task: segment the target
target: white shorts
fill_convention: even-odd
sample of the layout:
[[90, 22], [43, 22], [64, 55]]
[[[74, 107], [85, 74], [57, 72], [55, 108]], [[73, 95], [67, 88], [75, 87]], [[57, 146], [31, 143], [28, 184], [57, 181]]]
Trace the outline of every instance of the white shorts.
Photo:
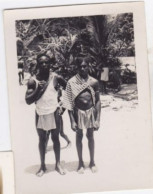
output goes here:
[[42, 129], [46, 131], [54, 129], [56, 129], [56, 125], [54, 112], [46, 115], [36, 115], [38, 116], [37, 120], [38, 118], [36, 125], [37, 128]]
[[91, 108], [87, 110], [83, 110], [77, 109], [76, 111], [77, 115], [77, 119], [75, 120], [77, 120], [77, 124], [79, 129], [83, 129], [84, 131], [84, 129], [93, 128], [95, 127], [95, 113], [96, 115], [95, 111], [96, 112], [94, 107], [91, 107]]

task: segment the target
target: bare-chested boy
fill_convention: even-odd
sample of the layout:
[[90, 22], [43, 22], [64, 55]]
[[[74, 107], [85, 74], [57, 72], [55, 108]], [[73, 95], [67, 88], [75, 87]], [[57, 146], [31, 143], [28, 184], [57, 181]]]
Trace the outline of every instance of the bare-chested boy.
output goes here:
[[25, 97], [27, 104], [31, 104], [31, 103], [35, 102], [36, 106], [36, 125], [37, 131], [39, 138], [39, 148], [41, 164], [39, 171], [37, 172], [37, 176], [41, 176], [45, 173], [46, 169], [45, 160], [45, 151], [46, 145], [45, 147], [48, 130], [49, 131], [51, 132], [51, 138], [53, 142], [53, 148], [55, 153], [56, 165], [55, 169], [61, 174], [65, 174], [65, 173], [60, 164], [60, 150], [59, 131], [60, 127], [59, 125], [60, 115], [59, 117], [57, 106], [58, 108], [57, 94], [56, 87], [58, 83], [64, 87], [65, 87], [66, 83], [63, 78], [54, 73], [50, 71], [51, 65], [51, 61], [50, 57], [44, 54], [42, 54], [37, 56], [37, 71], [36, 76], [31, 78], [29, 81], [27, 86], [26, 97]]
[[82, 56], [77, 58], [76, 63], [78, 67], [78, 73], [68, 81], [65, 93], [64, 102], [64, 107], [65, 107], [69, 110], [69, 114], [71, 123], [71, 126], [72, 130], [76, 132], [76, 143], [79, 161], [78, 169], [78, 173], [84, 173], [84, 165], [82, 153], [82, 146], [83, 130], [87, 129], [86, 137], [87, 135], [88, 140], [88, 144], [90, 156], [90, 162], [89, 166], [91, 170], [94, 174], [97, 170], [94, 159], [94, 130], [98, 130], [99, 129], [100, 119], [101, 105], [99, 93], [99, 84], [97, 80], [92, 77], [88, 75], [89, 67], [89, 61], [87, 57]]

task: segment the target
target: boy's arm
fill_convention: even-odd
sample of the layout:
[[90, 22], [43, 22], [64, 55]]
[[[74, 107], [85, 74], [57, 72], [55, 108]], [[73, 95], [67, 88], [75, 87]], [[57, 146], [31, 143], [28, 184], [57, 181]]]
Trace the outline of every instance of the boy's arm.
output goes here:
[[101, 108], [100, 94], [99, 89], [99, 85], [98, 80], [95, 84], [95, 107], [97, 114], [96, 120], [97, 126], [96, 130], [98, 130], [100, 123]]
[[46, 89], [48, 85], [49, 84], [45, 81], [41, 81], [37, 84], [35, 80], [31, 79], [28, 81], [27, 88], [27, 89], [25, 97], [26, 103], [30, 105], [31, 104], [35, 102], [42, 96]]
[[29, 105], [36, 101], [36, 99], [38, 92], [38, 86], [36, 86], [36, 84], [35, 80], [31, 79], [28, 81], [27, 88], [27, 90], [25, 96], [25, 100], [28, 105]]
[[77, 131], [78, 129], [78, 127], [76, 123], [74, 118], [74, 114], [72, 110], [68, 110], [69, 115], [71, 124], [71, 127], [73, 131]]
[[62, 76], [58, 75], [57, 76], [57, 80], [60, 86], [62, 86], [64, 90], [65, 90], [67, 82], [65, 80]]

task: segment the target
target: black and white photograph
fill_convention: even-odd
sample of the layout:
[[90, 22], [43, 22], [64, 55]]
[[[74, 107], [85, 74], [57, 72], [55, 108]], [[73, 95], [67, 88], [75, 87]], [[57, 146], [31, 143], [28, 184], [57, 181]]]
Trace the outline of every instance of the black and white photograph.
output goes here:
[[96, 4], [56, 7], [36, 8], [9, 10], [4, 10], [4, 24], [5, 34], [9, 100], [12, 149], [14, 153], [15, 184], [16, 194], [51, 193], [70, 193], [111, 191], [129, 189], [144, 189], [153, 187], [153, 168], [152, 141], [150, 100], [147, 56], [145, 27], [144, 4], [140, 2], [135, 3], [122, 3]]

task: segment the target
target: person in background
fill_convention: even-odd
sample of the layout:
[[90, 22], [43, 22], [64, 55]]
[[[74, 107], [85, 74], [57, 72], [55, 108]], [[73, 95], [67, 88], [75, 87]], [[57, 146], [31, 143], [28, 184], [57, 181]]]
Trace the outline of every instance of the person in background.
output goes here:
[[24, 76], [23, 63], [24, 62], [18, 62], [18, 71], [19, 81], [19, 85], [23, 85]]
[[[66, 148], [67, 146], [67, 148], [70, 147], [71, 147], [71, 142], [67, 135], [64, 133], [63, 119], [62, 116], [65, 110], [65, 108], [64, 110], [62, 106], [63, 104], [62, 95], [63, 91], [62, 87], [58, 85], [56, 89], [58, 93], [58, 97], [57, 97], [59, 105], [59, 113], [60, 117], [58, 123], [59, 121], [60, 131], [60, 136], [64, 138], [66, 140], [67, 144]], [[46, 153], [47, 151], [47, 147], [50, 134], [50, 130], [47, 134], [46, 145]]]
[[103, 67], [101, 73], [100, 79], [101, 91], [102, 94], [107, 94], [107, 83], [109, 80], [109, 69], [107, 65], [106, 65], [104, 66]]

